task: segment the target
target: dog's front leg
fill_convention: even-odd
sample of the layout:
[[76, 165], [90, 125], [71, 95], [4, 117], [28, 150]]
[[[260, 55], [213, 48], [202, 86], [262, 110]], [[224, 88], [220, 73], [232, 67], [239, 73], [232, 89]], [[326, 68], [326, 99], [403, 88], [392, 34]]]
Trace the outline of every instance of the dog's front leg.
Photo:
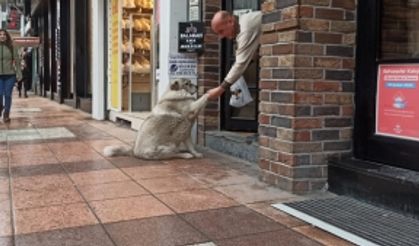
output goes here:
[[194, 156], [197, 158], [202, 158], [203, 156], [203, 154], [196, 151], [192, 142], [192, 140], [190, 136], [184, 143], [184, 144], [189, 152]]
[[190, 111], [188, 115], [188, 119], [191, 120], [195, 119], [197, 116], [200, 110], [206, 106], [208, 99], [208, 94], [204, 94], [198, 99], [192, 103], [191, 103], [190, 107]]

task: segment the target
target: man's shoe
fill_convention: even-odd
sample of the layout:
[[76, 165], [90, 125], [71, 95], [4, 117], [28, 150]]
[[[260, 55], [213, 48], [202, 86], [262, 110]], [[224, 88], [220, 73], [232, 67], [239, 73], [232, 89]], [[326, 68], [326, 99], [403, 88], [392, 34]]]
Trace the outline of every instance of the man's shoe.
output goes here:
[[3, 122], [5, 123], [9, 123], [10, 121], [9, 112], [4, 112], [3, 118]]

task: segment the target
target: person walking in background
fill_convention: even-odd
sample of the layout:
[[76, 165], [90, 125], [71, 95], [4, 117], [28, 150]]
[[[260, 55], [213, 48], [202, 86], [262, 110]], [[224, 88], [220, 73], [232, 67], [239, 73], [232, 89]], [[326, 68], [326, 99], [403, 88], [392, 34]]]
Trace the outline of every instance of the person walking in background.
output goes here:
[[16, 48], [14, 48], [12, 40], [10, 34], [4, 29], [0, 29], [0, 116], [3, 115], [3, 122], [7, 123], [10, 122], [10, 112], [12, 100], [12, 93], [15, 82], [17, 77], [20, 78], [21, 76], [20, 61], [19, 55]]
[[23, 50], [21, 57], [21, 64], [22, 78], [18, 81], [17, 86], [17, 88], [19, 93], [19, 97], [23, 96], [22, 95], [22, 87], [23, 85], [24, 96], [25, 98], [29, 97], [27, 95], [27, 91], [30, 90], [32, 82], [32, 57], [31, 50], [29, 50], [26, 46]]
[[237, 47], [235, 52], [236, 58], [235, 62], [224, 79], [221, 85], [208, 91], [209, 97], [211, 99], [216, 99], [224, 93], [233, 83], [237, 81], [244, 72], [258, 49], [260, 40], [259, 40], [262, 33], [261, 27], [262, 25], [262, 14], [260, 11], [256, 11], [244, 14], [238, 17], [226, 11], [221, 10], [215, 13], [211, 21], [211, 29], [217, 34], [219, 38], [236, 39]]

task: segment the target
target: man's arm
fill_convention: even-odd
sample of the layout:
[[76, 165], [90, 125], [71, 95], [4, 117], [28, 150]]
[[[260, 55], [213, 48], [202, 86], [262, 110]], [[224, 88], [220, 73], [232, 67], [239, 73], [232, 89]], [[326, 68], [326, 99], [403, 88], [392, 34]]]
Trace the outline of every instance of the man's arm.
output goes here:
[[236, 39], [237, 43], [236, 58], [235, 62], [229, 71], [221, 85], [208, 91], [209, 95], [209, 99], [216, 99], [223, 94], [225, 90], [229, 89], [229, 87], [239, 79], [247, 68], [249, 64], [253, 58], [259, 46], [259, 40], [261, 33], [261, 14], [259, 13], [252, 18], [248, 19], [242, 23], [240, 28], [242, 29]]

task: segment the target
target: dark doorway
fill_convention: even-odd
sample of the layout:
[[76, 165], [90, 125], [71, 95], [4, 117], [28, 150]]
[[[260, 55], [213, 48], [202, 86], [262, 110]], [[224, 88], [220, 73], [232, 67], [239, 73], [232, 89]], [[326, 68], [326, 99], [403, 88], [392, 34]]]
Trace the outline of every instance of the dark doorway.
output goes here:
[[[221, 126], [224, 130], [233, 131], [241, 131], [256, 132], [258, 125], [258, 109], [259, 77], [258, 73], [259, 69], [258, 57], [256, 57], [249, 65], [243, 76], [249, 88], [253, 101], [242, 108], [235, 108], [230, 106], [229, 102], [231, 94], [227, 91], [222, 98], [221, 103], [222, 103], [221, 118], [222, 125]], [[226, 10], [235, 14], [236, 15], [260, 9], [260, 2], [257, 0], [247, 1], [249, 0], [232, 0], [230, 1], [226, 1], [225, 6]], [[230, 40], [225, 40], [223, 43], [223, 65], [222, 78], [226, 75], [233, 64], [235, 60], [234, 49], [235, 42]]]
[[[409, 119], [404, 117], [411, 112], [417, 120], [419, 116], [418, 103], [414, 101], [399, 102], [403, 96], [397, 96], [402, 95], [407, 87], [402, 88], [400, 85], [419, 88], [419, 81], [405, 81], [398, 79], [386, 81], [384, 76], [378, 77], [379, 71], [386, 67], [393, 66], [405, 67], [409, 65], [415, 66], [419, 65], [419, 33], [417, 29], [419, 22], [419, 1], [413, 0], [367, 0], [359, 1], [357, 46], [356, 103], [354, 146], [354, 153], [357, 158], [419, 171], [419, 138], [409, 138], [402, 135], [403, 131], [417, 131], [419, 127], [419, 121], [408, 129], [402, 127]], [[395, 130], [393, 134], [383, 134], [380, 127], [383, 123], [380, 115], [384, 107], [388, 107], [387, 115], [401, 124], [391, 123], [390, 130]], [[382, 84], [386, 85], [385, 89], [394, 94], [387, 98], [394, 100], [392, 104], [384, 105], [378, 99], [382, 98], [381, 91], [377, 88], [382, 88]]]

